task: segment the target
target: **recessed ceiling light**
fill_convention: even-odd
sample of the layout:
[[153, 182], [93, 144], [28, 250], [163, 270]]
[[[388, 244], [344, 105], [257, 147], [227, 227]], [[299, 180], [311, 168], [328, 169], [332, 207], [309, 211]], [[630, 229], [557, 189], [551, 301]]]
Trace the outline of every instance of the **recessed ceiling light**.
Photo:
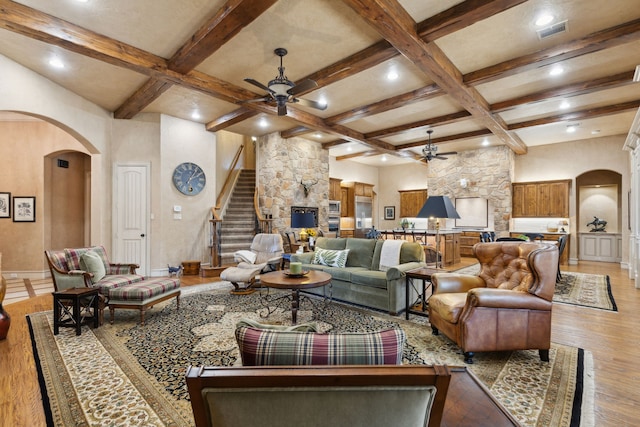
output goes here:
[[557, 76], [562, 74], [564, 71], [563, 67], [558, 65], [554, 65], [549, 72], [549, 75], [553, 76]]
[[545, 26], [549, 24], [554, 20], [554, 16], [550, 14], [546, 13], [542, 13], [537, 19], [536, 18], [535, 25], [540, 27]]
[[252, 136], [251, 139], [253, 142], [257, 141], [257, 137], [256, 136]]
[[75, 0], [81, 3], [86, 3], [90, 0]]
[[259, 124], [260, 127], [264, 128], [268, 126], [268, 123], [266, 119], [265, 118], [261, 118], [258, 124]]
[[489, 141], [488, 138], [484, 138], [482, 144], [483, 146], [487, 146], [489, 145]]
[[49, 61], [49, 65], [53, 67], [58, 69], [62, 69], [66, 67], [65, 66], [63, 62], [60, 58], [56, 57], [52, 57]]
[[592, 130], [591, 133], [593, 135], [599, 134], [601, 131], [598, 129], [594, 129], [596, 130]]
[[568, 133], [572, 133], [576, 132], [578, 125], [579, 124], [572, 124], [567, 126], [566, 131]]
[[398, 79], [399, 76], [397, 72], [395, 71], [391, 71], [387, 73], [387, 79], [391, 81]]
[[571, 105], [568, 101], [564, 100], [564, 102], [563, 100], [559, 106], [560, 109], [568, 109]]
[[321, 97], [317, 102], [322, 106], [326, 106], [328, 105], [327, 100], [323, 97]]
[[383, 155], [381, 159], [382, 162], [386, 162], [387, 160], [387, 159], [386, 155]]
[[351, 152], [352, 151], [352, 147], [350, 146], [348, 146], [347, 149], [348, 152]]
[[318, 139], [322, 138], [322, 134], [320, 133], [316, 133], [315, 132], [314, 137]]
[[200, 114], [196, 111], [194, 111], [191, 115], [192, 119], [197, 120], [199, 120], [201, 118]]

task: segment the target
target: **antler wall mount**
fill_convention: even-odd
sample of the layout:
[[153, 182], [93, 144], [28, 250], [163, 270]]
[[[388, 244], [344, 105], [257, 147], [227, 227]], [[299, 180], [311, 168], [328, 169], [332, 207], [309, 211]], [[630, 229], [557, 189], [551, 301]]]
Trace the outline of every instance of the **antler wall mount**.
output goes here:
[[301, 179], [300, 183], [302, 186], [304, 191], [304, 195], [306, 198], [310, 194], [311, 188], [311, 187], [319, 182], [319, 181], [317, 178], [316, 180], [312, 182], [308, 181], [306, 182]]

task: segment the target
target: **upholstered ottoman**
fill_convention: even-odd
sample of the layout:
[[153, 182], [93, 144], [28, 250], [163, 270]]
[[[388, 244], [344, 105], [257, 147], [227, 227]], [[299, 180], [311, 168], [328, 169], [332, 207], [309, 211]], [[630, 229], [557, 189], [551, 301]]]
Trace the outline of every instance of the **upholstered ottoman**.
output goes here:
[[110, 290], [108, 303], [110, 314], [110, 323], [114, 324], [114, 312], [116, 308], [139, 309], [141, 325], [144, 325], [145, 310], [160, 302], [171, 298], [176, 297], [177, 307], [179, 310], [180, 280], [177, 278], [150, 278], [139, 282], [116, 288]]

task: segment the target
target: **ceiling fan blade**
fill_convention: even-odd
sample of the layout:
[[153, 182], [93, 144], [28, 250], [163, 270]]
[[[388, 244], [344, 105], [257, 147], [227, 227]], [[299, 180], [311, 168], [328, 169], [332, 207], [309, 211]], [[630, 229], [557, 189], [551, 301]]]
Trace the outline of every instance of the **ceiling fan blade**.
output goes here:
[[273, 91], [263, 84], [253, 79], [249, 78], [246, 78], [243, 80], [258, 87], [268, 92], [269, 93], [273, 93]]
[[265, 102], [270, 101], [272, 98], [268, 96], [263, 97], [247, 100], [241, 101], [238, 103], [248, 103]]
[[438, 153], [439, 156], [454, 155], [459, 154], [456, 152], [446, 152], [442, 153]]
[[284, 116], [288, 113], [287, 112], [286, 104], [284, 103], [278, 105], [278, 116]]
[[299, 103], [302, 105], [320, 110], [325, 110], [327, 107], [327, 105], [316, 101], [299, 98], [294, 98], [293, 97], [292, 102]]
[[297, 94], [305, 92], [314, 88], [318, 86], [316, 82], [312, 80], [308, 79], [306, 79], [293, 87], [287, 91], [287, 93], [294, 96]]

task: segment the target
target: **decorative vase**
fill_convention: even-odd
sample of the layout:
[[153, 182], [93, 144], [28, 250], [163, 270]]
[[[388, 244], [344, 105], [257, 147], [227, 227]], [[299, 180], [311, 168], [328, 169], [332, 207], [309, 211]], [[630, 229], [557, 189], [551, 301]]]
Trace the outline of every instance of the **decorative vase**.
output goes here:
[[6, 339], [11, 322], [11, 319], [9, 315], [4, 309], [1, 303], [0, 304], [0, 340], [2, 340]]
[[2, 305], [6, 291], [6, 283], [4, 279], [0, 277], [0, 340], [4, 340], [7, 336], [11, 321], [9, 314], [5, 311]]

